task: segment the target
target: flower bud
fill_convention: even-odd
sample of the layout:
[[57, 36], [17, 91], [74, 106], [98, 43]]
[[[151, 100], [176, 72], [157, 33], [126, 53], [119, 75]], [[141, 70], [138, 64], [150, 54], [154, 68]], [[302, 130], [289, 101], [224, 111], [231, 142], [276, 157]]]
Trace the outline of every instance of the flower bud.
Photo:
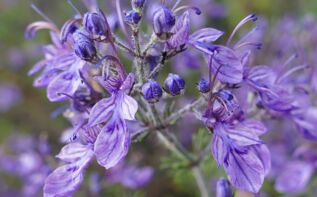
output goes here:
[[129, 23], [127, 24], [132, 24], [137, 25], [140, 21], [142, 17], [141, 16], [139, 13], [139, 12], [132, 10], [128, 11], [125, 15], [125, 22]]
[[229, 181], [223, 178], [221, 178], [217, 181], [216, 192], [216, 197], [233, 197], [233, 194], [231, 190]]
[[158, 82], [157, 82], [153, 80], [149, 80], [148, 82], [144, 84], [142, 88], [142, 92], [144, 96], [145, 99], [150, 103], [154, 103], [159, 101], [159, 100], [162, 96], [163, 92]]
[[160, 39], [164, 39], [164, 40], [168, 39], [171, 35], [171, 32], [170, 32], [176, 21], [175, 17], [173, 13], [170, 9], [165, 6], [161, 6], [161, 7], [157, 9], [154, 13], [153, 20], [153, 28], [155, 33]]
[[164, 89], [165, 91], [173, 96], [179, 95], [185, 87], [185, 80], [180, 77], [179, 75], [170, 73], [164, 82]]
[[131, 0], [131, 2], [132, 8], [138, 10], [143, 8], [145, 3], [145, 0]]
[[107, 36], [108, 31], [106, 23], [106, 18], [101, 14], [103, 13], [89, 12], [85, 14], [83, 18], [83, 24], [86, 30], [90, 33], [94, 35], [103, 36]]
[[86, 61], [91, 61], [96, 58], [97, 51], [94, 45], [94, 41], [90, 38], [88, 32], [82, 29], [79, 29], [73, 33], [74, 46], [75, 54], [82, 59]]
[[204, 79], [201, 79], [197, 84], [197, 89], [202, 93], [206, 93], [210, 91], [210, 85], [208, 81]]

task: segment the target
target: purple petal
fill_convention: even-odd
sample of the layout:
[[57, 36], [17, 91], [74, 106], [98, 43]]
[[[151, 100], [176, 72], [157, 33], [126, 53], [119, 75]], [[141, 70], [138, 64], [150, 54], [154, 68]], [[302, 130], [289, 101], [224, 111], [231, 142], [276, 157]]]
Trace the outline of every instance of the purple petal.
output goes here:
[[171, 31], [173, 34], [167, 43], [170, 48], [177, 48], [187, 43], [189, 38], [189, 33], [190, 29], [189, 24], [189, 13], [190, 12], [186, 11], [178, 18], [176, 23], [172, 29]]
[[264, 177], [265, 173], [262, 163], [258, 157], [251, 151], [247, 151], [247, 152], [242, 154], [235, 151], [232, 149], [228, 155], [228, 160], [224, 163], [224, 167], [227, 174], [232, 185], [241, 190], [254, 193], [257, 193], [260, 189], [264, 181]]
[[70, 96], [72, 96], [78, 88], [81, 83], [81, 81], [77, 73], [69, 71], [70, 72], [64, 72], [60, 74], [48, 85], [47, 90], [47, 95], [48, 99], [52, 102], [57, 102], [66, 100], [68, 97], [62, 94], [72, 95]]
[[243, 76], [243, 66], [240, 60], [236, 55], [233, 50], [229, 48], [221, 46], [220, 47], [219, 45], [212, 56], [212, 71], [215, 76], [217, 73], [217, 79], [224, 83], [230, 83], [234, 84], [242, 82]]
[[215, 135], [213, 139], [212, 146], [212, 153], [214, 158], [217, 162], [218, 166], [221, 166], [223, 163], [228, 154], [228, 148], [226, 144], [224, 142], [222, 138], [217, 135]]
[[263, 145], [258, 145], [250, 146], [251, 151], [253, 151], [257, 156], [260, 160], [264, 169], [265, 177], [270, 172], [271, 166], [271, 156], [270, 152], [268, 148], [265, 144], [261, 144]]
[[[252, 128], [248, 127], [249, 126], [242, 123], [237, 123], [239, 124], [233, 125], [224, 126], [224, 132], [230, 140], [230, 141], [233, 140], [233, 143], [238, 146], [247, 146], [251, 145], [262, 144], [263, 142], [259, 139], [258, 135], [254, 132], [253, 132]], [[218, 131], [218, 130], [214, 132], [217, 133]]]
[[89, 126], [93, 126], [102, 123], [107, 122], [112, 115], [116, 105], [115, 105], [117, 97], [114, 95], [111, 96], [111, 97], [103, 99], [96, 103], [91, 110], [88, 124]]
[[54, 80], [54, 79], [61, 71], [58, 69], [52, 69], [48, 68], [44, 70], [40, 75], [36, 77], [33, 83], [33, 86], [36, 87], [40, 88], [45, 87], [47, 87], [52, 80]]
[[135, 115], [138, 109], [138, 104], [135, 99], [123, 93], [118, 93], [120, 94], [118, 99], [119, 101], [119, 97], [121, 101], [119, 102], [118, 100], [119, 108], [119, 112], [122, 119], [129, 120], [135, 120]]
[[73, 163], [79, 160], [91, 149], [89, 146], [78, 143], [72, 143], [65, 145], [60, 152], [56, 157], [60, 159], [65, 162], [72, 163]]
[[288, 163], [287, 163], [285, 167], [283, 168], [281, 173], [277, 178], [275, 186], [276, 190], [280, 192], [287, 193], [298, 193], [304, 190], [304, 189], [307, 185], [312, 175], [314, 170], [312, 165], [310, 163], [299, 161], [292, 161]]
[[126, 93], [127, 94], [129, 93], [134, 84], [135, 80], [135, 75], [133, 73], [129, 73], [125, 80], [123, 82], [120, 88], [120, 90]]
[[93, 156], [93, 151], [89, 150], [79, 161], [66, 165], [59, 167], [48, 176], [45, 182], [44, 189], [44, 197], [69, 196], [71, 196], [79, 187], [83, 180], [83, 172], [89, 163]]
[[114, 120], [104, 127], [100, 134], [99, 134], [95, 143], [94, 149], [97, 160], [98, 163], [108, 169], [114, 166], [127, 154], [130, 142], [130, 134], [127, 129], [126, 123], [123, 120], [119, 119], [114, 119]]
[[30, 76], [38, 72], [42, 69], [47, 65], [47, 61], [45, 60], [43, 60], [35, 64], [32, 68], [32, 69], [29, 70], [28, 75]]
[[215, 41], [225, 33], [223, 32], [213, 28], [204, 28], [195, 32], [190, 36], [190, 40], [198, 42], [213, 42]]
[[300, 132], [306, 139], [313, 140], [317, 140], [317, 132], [315, 124], [316, 124], [317, 120], [317, 108], [312, 108], [312, 107], [303, 112], [299, 112], [299, 113], [293, 115], [293, 120], [296, 124]]

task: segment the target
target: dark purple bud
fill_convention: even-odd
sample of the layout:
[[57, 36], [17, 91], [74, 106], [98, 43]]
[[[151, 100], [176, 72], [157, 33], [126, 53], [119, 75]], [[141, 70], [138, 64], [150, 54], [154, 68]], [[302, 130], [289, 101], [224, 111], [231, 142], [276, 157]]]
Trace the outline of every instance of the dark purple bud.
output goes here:
[[82, 29], [81, 28], [73, 33], [74, 47], [75, 52], [77, 56], [86, 61], [91, 61], [96, 58], [97, 51], [94, 45], [94, 41], [90, 38], [88, 32]]
[[170, 9], [165, 6], [161, 6], [161, 7], [157, 9], [154, 13], [153, 18], [153, 28], [156, 35], [161, 39], [168, 39], [171, 35], [171, 30], [173, 26], [174, 26], [176, 21], [175, 17], [173, 13]]
[[85, 14], [83, 18], [83, 24], [86, 30], [90, 33], [94, 35], [105, 36], [107, 36], [108, 32], [107, 22], [106, 19], [102, 13], [90, 12], [89, 12]]
[[162, 96], [163, 92], [161, 88], [159, 83], [153, 80], [149, 80], [148, 82], [144, 84], [142, 88], [142, 92], [144, 96], [145, 99], [150, 103], [154, 103], [159, 101], [159, 100]]
[[142, 17], [139, 13], [140, 12], [138, 12], [134, 10], [132, 10], [128, 11], [125, 15], [125, 19], [124, 17], [126, 23], [131, 24], [135, 24], [135, 25], [139, 23]]
[[170, 73], [164, 82], [164, 89], [165, 91], [173, 96], [179, 95], [185, 87], [185, 80], [180, 77], [179, 75]]
[[197, 86], [198, 90], [202, 93], [206, 93], [210, 91], [210, 85], [208, 81], [204, 79], [201, 79], [197, 84]]
[[143, 8], [145, 3], [145, 0], [131, 0], [131, 4], [133, 8], [134, 9], [138, 10]]
[[233, 194], [231, 190], [229, 181], [223, 178], [221, 178], [217, 181], [216, 192], [216, 197], [233, 197]]

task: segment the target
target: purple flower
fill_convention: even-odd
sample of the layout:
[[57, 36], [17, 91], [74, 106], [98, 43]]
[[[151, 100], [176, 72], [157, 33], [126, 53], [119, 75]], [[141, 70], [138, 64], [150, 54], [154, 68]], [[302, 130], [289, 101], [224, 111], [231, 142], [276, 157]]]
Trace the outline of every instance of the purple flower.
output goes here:
[[282, 170], [277, 178], [275, 185], [276, 190], [280, 192], [293, 194], [296, 193], [303, 191], [313, 174], [314, 169], [312, 165], [310, 163], [302, 161], [290, 161], [284, 166], [283, 166]]
[[260, 122], [246, 121], [235, 125], [215, 124], [214, 131], [213, 147], [212, 149], [213, 155], [219, 165], [223, 165], [226, 172], [232, 185], [242, 190], [250, 192], [257, 193], [261, 187], [263, 183], [265, 175], [267, 174], [270, 168], [270, 154], [267, 148], [257, 136], [264, 132], [262, 129], [263, 127]]
[[6, 112], [16, 105], [22, 100], [22, 96], [19, 88], [13, 84], [6, 83], [8, 84], [0, 84], [0, 95], [4, 95], [0, 98], [0, 112]]
[[37, 76], [34, 82], [34, 87], [47, 87], [47, 96], [51, 102], [63, 101], [68, 98], [65, 94], [72, 96], [81, 84], [81, 78], [79, 73], [83, 68], [85, 66], [85, 62], [76, 57], [74, 53], [68, 45], [62, 45], [61, 41], [58, 38], [54, 25], [46, 22], [37, 22], [28, 26], [25, 34], [29, 37], [33, 37], [37, 30], [41, 29], [48, 28], [53, 31], [51, 33], [51, 38], [53, 42], [53, 45], [49, 45], [44, 48], [45, 59], [39, 62], [30, 70], [28, 74], [32, 75], [42, 70], [43, 70], [41, 74]]
[[107, 182], [110, 183], [114, 184], [115, 183], [119, 183], [128, 188], [133, 189], [137, 189], [142, 187], [146, 185], [151, 179], [153, 175], [154, 171], [151, 167], [148, 166], [144, 167], [139, 167], [132, 165], [124, 165], [122, 161], [120, 164], [119, 164], [115, 167], [111, 169], [107, 175]]

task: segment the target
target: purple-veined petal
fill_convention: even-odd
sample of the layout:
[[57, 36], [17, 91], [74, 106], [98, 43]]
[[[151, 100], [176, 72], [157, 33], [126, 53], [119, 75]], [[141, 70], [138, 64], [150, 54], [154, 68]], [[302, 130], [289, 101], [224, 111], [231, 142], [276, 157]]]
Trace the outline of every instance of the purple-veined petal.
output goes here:
[[215, 135], [213, 139], [212, 146], [212, 153], [215, 160], [217, 161], [218, 167], [222, 165], [224, 161], [228, 154], [228, 149], [227, 144], [225, 144], [223, 139], [220, 136], [216, 135]]
[[79, 160], [92, 148], [87, 145], [84, 145], [80, 143], [70, 143], [66, 145], [65, 145], [60, 152], [56, 157], [60, 159], [65, 162], [72, 163], [73, 163]]
[[212, 69], [213, 74], [216, 75], [217, 73], [217, 79], [222, 82], [225, 83], [229, 83], [234, 84], [239, 83], [242, 81], [243, 77], [243, 66], [240, 60], [236, 55], [233, 50], [229, 48], [221, 46], [218, 46], [216, 50], [214, 52], [211, 59]]
[[128, 131], [126, 124], [124, 120], [113, 117], [114, 119], [106, 125], [98, 136], [94, 146], [95, 153], [98, 163], [108, 169], [114, 166], [127, 154], [130, 143], [130, 134]]
[[248, 129], [250, 133], [251, 132], [259, 136], [265, 134], [267, 131], [267, 129], [263, 123], [257, 120], [253, 119], [248, 119], [246, 120], [241, 123], [245, 128], [247, 131]]
[[232, 149], [229, 153], [227, 161], [224, 164], [224, 168], [232, 185], [241, 190], [254, 193], [257, 193], [260, 189], [264, 181], [265, 172], [262, 163], [258, 157], [251, 151], [247, 151], [243, 153], [238, 152]]
[[168, 39], [167, 43], [170, 48], [177, 48], [187, 43], [189, 38], [189, 33], [190, 29], [189, 22], [189, 13], [190, 12], [186, 11], [178, 18], [176, 23], [172, 29], [171, 31], [173, 34], [169, 40]]
[[293, 194], [294, 193], [298, 193], [304, 190], [308, 183], [312, 175], [314, 170], [313, 166], [309, 163], [301, 161], [292, 161], [288, 163], [287, 163], [285, 167], [283, 167], [282, 171], [278, 177], [277, 178], [275, 185], [276, 190], [280, 192]]
[[78, 75], [78, 73], [70, 71], [66, 71], [66, 72], [61, 73], [50, 83], [49, 84], [47, 88], [47, 95], [48, 99], [52, 102], [57, 102], [65, 100], [69, 98], [64, 94], [71, 95], [72, 96], [78, 88], [81, 83], [81, 81]]
[[118, 93], [122, 95], [118, 96], [122, 99], [120, 102], [118, 100], [119, 110], [118, 108], [121, 118], [127, 120], [135, 120], [135, 115], [138, 109], [138, 104], [135, 99], [130, 96], [127, 95], [123, 93]]
[[94, 155], [92, 150], [88, 150], [84, 156], [79, 160], [76, 162], [62, 166], [53, 171], [47, 178], [45, 182], [44, 189], [44, 197], [68, 196], [72, 196], [73, 193], [78, 189], [80, 185], [83, 181], [83, 173], [85, 169], [88, 165]]
[[193, 41], [200, 42], [213, 42], [215, 41], [225, 33], [223, 32], [213, 28], [204, 28], [195, 32], [191, 35], [189, 39]]
[[33, 83], [33, 86], [36, 87], [41, 88], [43, 87], [47, 87], [51, 81], [55, 79], [54, 78], [61, 72], [59, 69], [45, 69], [40, 75], [36, 77]]
[[268, 148], [265, 144], [260, 144], [262, 145], [256, 145], [250, 146], [250, 151], [253, 151], [257, 156], [260, 160], [264, 169], [265, 177], [270, 172], [271, 166], [271, 156], [270, 152]]
[[310, 108], [304, 111], [305, 112], [300, 111], [299, 113], [293, 114], [293, 120], [295, 123], [299, 131], [306, 139], [313, 140], [317, 140], [317, 132], [315, 124], [316, 124], [317, 120], [317, 108], [310, 107]]
[[248, 125], [244, 125], [243, 123], [239, 123], [235, 125], [232, 125], [224, 126], [224, 131], [227, 136], [235, 145], [242, 146], [246, 146], [260, 144], [264, 143], [259, 139], [259, 138], [257, 134], [253, 132], [252, 128], [249, 128]]
[[47, 65], [47, 61], [45, 60], [43, 60], [37, 63], [28, 71], [28, 75], [30, 76], [38, 72], [42, 69]]
[[96, 103], [91, 110], [90, 115], [90, 117], [88, 123], [89, 126], [93, 126], [102, 123], [107, 122], [112, 115], [116, 106], [116, 101], [117, 97], [114, 95], [111, 96], [111, 97], [103, 99]]
[[135, 75], [133, 73], [129, 73], [126, 78], [123, 82], [120, 88], [120, 90], [126, 93], [127, 94], [129, 93], [134, 84], [135, 80]]

